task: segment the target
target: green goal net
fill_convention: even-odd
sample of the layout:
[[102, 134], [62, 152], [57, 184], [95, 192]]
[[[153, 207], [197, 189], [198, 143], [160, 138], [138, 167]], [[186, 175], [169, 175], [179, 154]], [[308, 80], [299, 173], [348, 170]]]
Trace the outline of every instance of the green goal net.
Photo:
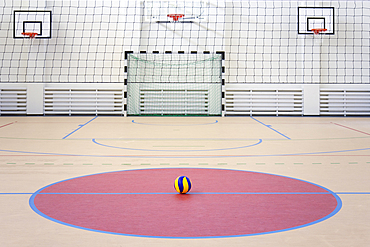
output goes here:
[[145, 54], [128, 54], [127, 78], [128, 86], [127, 90], [128, 94], [127, 110], [129, 115], [221, 115], [221, 103], [222, 61], [221, 54]]

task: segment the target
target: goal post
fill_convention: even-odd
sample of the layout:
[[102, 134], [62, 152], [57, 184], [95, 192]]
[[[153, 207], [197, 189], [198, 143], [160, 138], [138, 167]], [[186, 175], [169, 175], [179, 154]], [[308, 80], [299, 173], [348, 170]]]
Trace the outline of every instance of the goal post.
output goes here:
[[128, 115], [221, 115], [222, 81], [222, 59], [221, 54], [151, 54], [131, 54], [128, 55], [127, 78], [127, 111]]

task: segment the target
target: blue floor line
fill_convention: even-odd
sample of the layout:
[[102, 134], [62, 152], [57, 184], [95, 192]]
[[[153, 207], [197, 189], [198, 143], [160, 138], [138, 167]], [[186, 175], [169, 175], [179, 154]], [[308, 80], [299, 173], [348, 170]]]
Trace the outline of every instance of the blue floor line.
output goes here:
[[271, 127], [271, 125], [267, 125], [253, 117], [249, 117], [251, 118], [257, 122], [272, 130], [285, 138], [290, 140], [292, 139], [287, 136], [278, 131]]
[[[99, 157], [122, 158], [122, 157], [129, 158], [161, 158], [219, 158], [224, 158], [247, 157], [280, 157], [284, 156], [319, 155], [333, 154], [349, 152], [365, 151], [370, 150], [370, 147], [366, 148], [354, 149], [347, 150], [325, 151], [321, 152], [299, 153], [274, 154], [255, 154], [223, 155], [193, 155], [189, 156], [181, 155], [172, 156], [168, 155], [133, 155], [135, 154], [129, 155], [111, 155], [77, 154], [59, 153], [45, 152], [24, 151], [16, 150], [12, 150], [0, 149], [0, 152], [21, 153], [25, 154], [40, 155], [50, 155], [61, 156], [84, 157]], [[367, 156], [369, 155], [364, 155]]]
[[[332, 194], [329, 192], [190, 192], [187, 194], [198, 195], [309, 195], [328, 194]], [[132, 193], [128, 192], [127, 193], [123, 192], [112, 193], [106, 192], [99, 193], [97, 192], [87, 193], [77, 192], [73, 193], [63, 192], [57, 192], [43, 193], [41, 192], [36, 194], [45, 195], [163, 195], [180, 194], [175, 192], [153, 192], [149, 193], [142, 192], [144, 193], [136, 192]], [[370, 192], [333, 192], [334, 194], [341, 195], [370, 195]], [[0, 195], [32, 195], [36, 193], [19, 193], [3, 192], [5, 193], [0, 193]]]
[[71, 135], [79, 130], [83, 127], [85, 126], [97, 118], [99, 116], [95, 116], [94, 118], [83, 124], [79, 125], [79, 127], [70, 133], [68, 134], [64, 137], [61, 139], [65, 139]]

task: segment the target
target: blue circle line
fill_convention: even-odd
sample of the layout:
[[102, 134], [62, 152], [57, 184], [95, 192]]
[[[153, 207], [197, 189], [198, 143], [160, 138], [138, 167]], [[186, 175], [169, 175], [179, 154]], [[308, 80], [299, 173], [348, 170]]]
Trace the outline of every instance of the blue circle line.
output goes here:
[[92, 142], [98, 145], [110, 148], [121, 149], [127, 150], [142, 151], [146, 151], [161, 152], [159, 151], [166, 152], [197, 152], [216, 151], [220, 151], [237, 149], [241, 149], [251, 147], [258, 145], [262, 143], [262, 139], [259, 139], [258, 142], [253, 144], [244, 146], [227, 148], [217, 149], [196, 150], [164, 150], [156, 149], [158, 150], [152, 149], [143, 149], [129, 148], [113, 146], [108, 145], [100, 143], [94, 138], [93, 140], [92, 138]]
[[[337, 206], [331, 213], [324, 217], [315, 221], [306, 224], [284, 229], [274, 231], [249, 234], [234, 235], [216, 236], [185, 237], [159, 236], [141, 235], [129, 234], [113, 232], [98, 230], [74, 225], [60, 221], [49, 216], [41, 212], [35, 205], [34, 201], [36, 196], [43, 190], [53, 185], [66, 181], [73, 179], [90, 176], [109, 173], [118, 172], [120, 171], [111, 171], [107, 172], [87, 175], [71, 178], [57, 182], [53, 183], [42, 188], [33, 193], [29, 200], [29, 204], [32, 209], [38, 214], [43, 217], [57, 223], [71, 227], [79, 229], [102, 233], [125, 236], [142, 237], [150, 238], [171, 239], [203, 239], [220, 238], [241, 237], [262, 235], [275, 233], [279, 233], [283, 232], [297, 229], [313, 225], [319, 223], [332, 217], [339, 212], [342, 206], [342, 202], [340, 198], [337, 194], [330, 190], [320, 185], [307, 181], [286, 176], [273, 174], [269, 173], [259, 172], [251, 172], [254, 173], [264, 174], [278, 176], [308, 183], [314, 185], [323, 189], [327, 191], [327, 193], [333, 195], [337, 202]], [[235, 170], [231, 169], [213, 168], [150, 168], [148, 169], [133, 169], [136, 170], [163, 169], [207, 169], [228, 170], [248, 172], [252, 171]], [[129, 171], [133, 171], [131, 170], [124, 170], [120, 172]]]

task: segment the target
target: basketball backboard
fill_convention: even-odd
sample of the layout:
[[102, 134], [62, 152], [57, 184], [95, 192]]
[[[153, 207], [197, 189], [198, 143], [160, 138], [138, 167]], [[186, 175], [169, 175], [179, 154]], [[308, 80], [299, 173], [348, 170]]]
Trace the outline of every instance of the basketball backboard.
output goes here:
[[326, 31], [319, 34], [334, 34], [334, 29], [335, 25], [334, 18], [334, 7], [298, 7], [298, 34], [312, 34], [316, 33], [313, 30], [321, 29], [322, 30], [326, 29]]
[[14, 10], [13, 29], [13, 38], [29, 38], [29, 36], [23, 34], [26, 33], [37, 33], [36, 38], [51, 38], [51, 11], [45, 11], [33, 10], [35, 11], [27, 10], [28, 11]]
[[[144, 1], [144, 21], [149, 22], [189, 22], [205, 20], [206, 16], [208, 16], [209, 2], [201, 1], [183, 1], [171, 0], [169, 1]], [[177, 20], [172, 17], [170, 17], [174, 15], [183, 15], [179, 18]]]

